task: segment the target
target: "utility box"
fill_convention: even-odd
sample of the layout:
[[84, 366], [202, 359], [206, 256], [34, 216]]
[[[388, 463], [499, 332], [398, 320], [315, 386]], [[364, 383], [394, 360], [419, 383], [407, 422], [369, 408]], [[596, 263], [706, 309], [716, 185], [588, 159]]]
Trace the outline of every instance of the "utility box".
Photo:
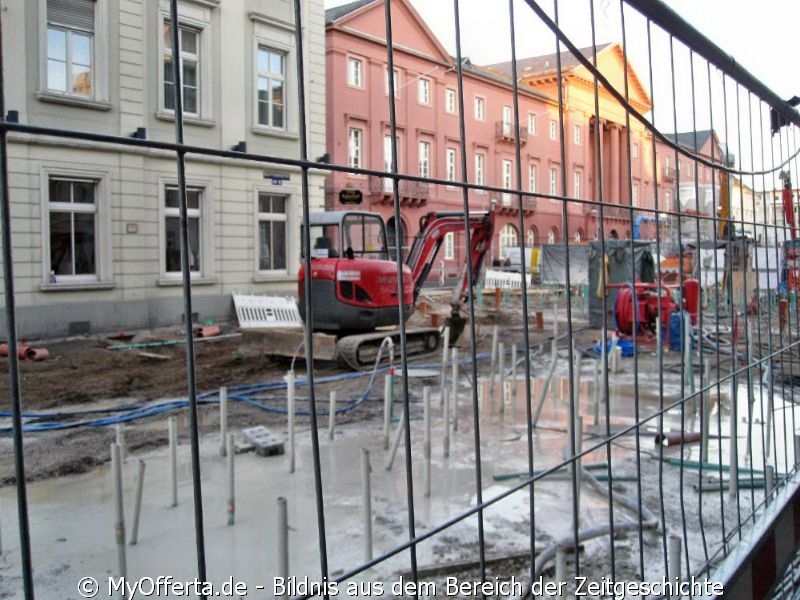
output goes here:
[[614, 307], [618, 288], [603, 288], [602, 269], [606, 269], [606, 284], [618, 284], [631, 283], [635, 280], [645, 282], [655, 282], [655, 263], [651, 249], [652, 243], [638, 240], [606, 240], [602, 246], [599, 240], [589, 243], [588, 259], [589, 263], [589, 326], [596, 328], [603, 326], [603, 311], [606, 311], [608, 327], [615, 328]]

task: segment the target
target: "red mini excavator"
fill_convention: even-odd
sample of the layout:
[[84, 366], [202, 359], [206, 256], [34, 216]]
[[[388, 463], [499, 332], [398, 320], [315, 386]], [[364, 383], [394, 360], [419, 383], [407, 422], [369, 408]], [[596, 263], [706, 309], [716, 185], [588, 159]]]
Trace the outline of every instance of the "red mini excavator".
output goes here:
[[[306, 274], [305, 265], [301, 266], [298, 284], [298, 302], [301, 316], [314, 332], [323, 332], [337, 336], [337, 354], [352, 366], [358, 368], [371, 365], [384, 338], [391, 335], [399, 344], [399, 331], [377, 331], [381, 327], [396, 326], [399, 320], [397, 263], [391, 257], [385, 224], [379, 214], [363, 211], [338, 211], [310, 215], [311, 269], [311, 319], [305, 314], [304, 285]], [[402, 268], [402, 303], [405, 316], [410, 317], [414, 310], [418, 296], [447, 233], [464, 231], [467, 221], [471, 234], [469, 253], [473, 270], [473, 281], [477, 281], [482, 262], [490, 246], [494, 229], [495, 215], [493, 211], [472, 212], [466, 220], [463, 212], [431, 212], [421, 217], [419, 230]], [[439, 329], [430, 327], [406, 329], [407, 355], [433, 352], [439, 345]], [[459, 320], [461, 303], [469, 292], [466, 264], [460, 282], [453, 293], [453, 320]]]

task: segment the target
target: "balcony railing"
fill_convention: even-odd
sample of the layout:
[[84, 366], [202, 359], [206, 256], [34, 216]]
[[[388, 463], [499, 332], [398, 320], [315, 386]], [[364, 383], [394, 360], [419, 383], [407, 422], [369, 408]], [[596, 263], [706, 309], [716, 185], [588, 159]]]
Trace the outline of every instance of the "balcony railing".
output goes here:
[[662, 180], [667, 181], [674, 181], [677, 177], [677, 170], [673, 167], [664, 167], [661, 172], [661, 176]]
[[[499, 211], [506, 213], [519, 211], [518, 194], [511, 192], [506, 192], [501, 194], [498, 204]], [[522, 200], [522, 209], [524, 214], [531, 214], [535, 212], [537, 207], [537, 198], [523, 197]]]
[[[400, 180], [398, 190], [399, 196], [404, 197], [427, 199], [429, 198], [429, 184], [422, 182], [404, 180]], [[369, 180], [369, 191], [373, 194], [392, 194], [394, 190], [394, 180], [388, 177], [371, 176]]]
[[515, 128], [512, 124], [504, 121], [496, 121], [496, 140], [501, 141], [514, 142], [518, 135], [520, 142], [522, 146], [527, 143], [528, 133], [528, 129], [521, 127]]

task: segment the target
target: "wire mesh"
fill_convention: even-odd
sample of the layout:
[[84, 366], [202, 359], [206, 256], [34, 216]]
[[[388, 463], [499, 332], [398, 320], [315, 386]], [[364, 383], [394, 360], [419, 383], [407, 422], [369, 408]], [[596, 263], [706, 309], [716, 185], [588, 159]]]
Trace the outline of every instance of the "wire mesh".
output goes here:
[[[324, 382], [315, 379], [313, 326], [315, 309], [311, 276], [302, 279], [311, 478], [307, 480], [316, 519], [317, 546], [303, 550], [291, 574], [318, 582], [384, 581], [384, 594], [402, 573], [406, 585], [392, 595], [524, 596], [545, 580], [574, 595], [590, 583], [620, 583], [716, 581], [723, 563], [781, 493], [796, 488], [795, 401], [800, 273], [795, 220], [799, 115], [793, 109], [660, 2], [581, 3], [583, 23], [589, 22], [591, 46], [581, 49], [560, 14], [566, 3], [507, 2], [508, 63], [476, 68], [465, 55], [476, 42], [462, 38], [463, 9], [453, 1], [454, 57], [445, 65], [424, 59], [444, 72], [436, 84], [453, 92], [457, 124], [445, 143], [455, 151], [452, 169], [433, 169], [399, 144], [439, 134], [414, 128], [407, 111], [409, 89], [387, 74], [386, 93], [370, 118], [382, 124], [366, 131], [373, 149], [390, 140], [384, 161], [310, 160], [304, 3], [293, 2], [299, 135], [296, 157], [264, 155], [185, 143], [181, 62], [172, 60], [175, 141], [136, 139], [4, 119], [0, 124], [4, 289], [10, 390], [23, 596], [35, 597], [25, 471], [16, 316], [12, 202], [7, 154], [10, 134], [76, 140], [173, 152], [177, 164], [184, 315], [193, 314], [185, 157], [202, 156], [296, 167], [301, 171], [300, 245], [305, 274], [314, 272], [309, 173], [322, 168], [336, 176], [390, 181], [388, 200], [372, 206], [396, 224], [394, 246], [404, 248], [400, 225], [410, 220], [409, 189], [450, 190], [436, 207], [464, 214], [462, 249], [469, 292], [462, 300], [468, 341], [459, 345], [461, 361], [444, 369], [435, 413], [453, 446], [438, 465], [432, 495], [420, 496], [422, 387], [411, 371], [420, 365], [410, 349], [416, 326], [406, 310], [397, 309], [397, 361], [390, 383], [401, 411], [396, 438], [404, 453], [403, 478], [389, 483], [401, 492], [380, 500], [384, 513], [375, 521], [377, 554], [364, 562], [353, 557], [354, 536], [329, 517], [342, 494], [318, 433]], [[505, 259], [509, 247], [518, 247], [522, 274], [532, 246], [549, 258], [535, 269], [542, 282], [521, 276], [517, 296], [486, 298], [473, 259], [469, 212], [488, 208], [500, 224], [516, 231], [513, 242], [495, 233], [488, 258]], [[201, 444], [191, 319], [185, 319], [186, 360], [197, 578], [207, 580]], [[425, 81], [433, 70], [423, 70], [395, 32], [409, 5], [399, 0], [379, 4], [383, 27], [374, 59], [390, 75], [399, 67]], [[497, 134], [478, 127], [467, 104], [489, 88], [510, 108], [498, 128], [504, 143], [495, 178], [485, 177], [467, 158], [498, 147]], [[552, 61], [532, 75], [529, 61], [518, 57], [518, 37], [532, 32], [552, 40]], [[610, 51], [598, 41], [597, 15], [612, 13], [621, 42]], [[546, 109], [549, 140], [525, 127], [523, 115], [535, 102]], [[548, 194], [525, 182], [523, 164], [548, 166]], [[403, 252], [394, 252], [394, 290], [404, 290], [408, 277]], [[297, 586], [284, 595], [331, 597], [333, 587], [312, 587], [307, 593]], [[349, 135], [331, 114], [329, 147]], [[796, 557], [774, 593], [779, 597], [796, 576]], [[179, 56], [179, 27], [171, 27], [172, 56]], [[374, 432], [362, 427], [359, 443], [372, 447]], [[179, 23], [179, 1], [170, 0], [170, 22]], [[548, 244], [527, 236], [547, 226]], [[553, 334], [536, 324], [545, 314]], [[355, 2], [350, 12], [372, 4]]]

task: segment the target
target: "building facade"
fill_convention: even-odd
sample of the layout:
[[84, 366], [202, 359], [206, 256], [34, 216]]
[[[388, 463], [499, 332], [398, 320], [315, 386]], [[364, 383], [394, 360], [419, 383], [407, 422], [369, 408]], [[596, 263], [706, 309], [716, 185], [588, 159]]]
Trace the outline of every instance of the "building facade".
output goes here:
[[[625, 109], [602, 85], [597, 88], [600, 122], [595, 117], [595, 82], [592, 73], [567, 51], [560, 56], [563, 111], [559, 111], [557, 57], [553, 55], [517, 59], [519, 122], [515, 128], [513, 74], [511, 62], [478, 67], [465, 58], [462, 63], [465, 140], [461, 141], [458, 76], [455, 63], [410, 4], [403, 0], [392, 1], [393, 60], [397, 135], [393, 146], [390, 131], [388, 62], [383, 1], [363, 0], [326, 11], [326, 49], [328, 76], [328, 139], [333, 163], [353, 168], [391, 172], [392, 148], [396, 147], [402, 224], [394, 224], [391, 178], [342, 172], [331, 174], [326, 185], [326, 207], [343, 208], [338, 199], [342, 189], [361, 189], [365, 205], [386, 217], [393, 237], [399, 232], [402, 246], [407, 246], [417, 229], [416, 219], [427, 211], [463, 208], [463, 188], [447, 185], [447, 181], [470, 183], [468, 197], [470, 209], [498, 208], [498, 224], [491, 257], [505, 259], [508, 247], [518, 244], [522, 235], [528, 246], [566, 241], [583, 242], [599, 237], [624, 238], [633, 235], [632, 221], [638, 213], [697, 213], [693, 199], [697, 181], [688, 175], [695, 161], [676, 154], [674, 148], [655, 138], [640, 121], [626, 117]], [[620, 43], [597, 47], [597, 67], [617, 90], [627, 89], [627, 104], [645, 116], [650, 110], [650, 99], [643, 84], [628, 64]], [[463, 244], [457, 239], [445, 240], [444, 265], [450, 272], [463, 262]], [[721, 162], [716, 135], [698, 153]], [[700, 191], [704, 199], [711, 169], [700, 169]], [[404, 180], [402, 176], [433, 178], [437, 183]], [[523, 192], [521, 229], [517, 190]], [[649, 238], [655, 235], [654, 227], [641, 228]], [[516, 155], [517, 137], [520, 144], [519, 166]], [[564, 228], [564, 198], [566, 202], [566, 232]], [[709, 145], [716, 143], [716, 155]]]
[[[8, 138], [14, 269], [20, 336], [53, 336], [178, 324], [185, 318], [182, 302], [176, 156], [171, 151], [11, 131]], [[23, 124], [166, 142], [175, 141], [175, 110], [170, 35], [172, 25], [167, 0], [35, 0], [6, 4], [3, 20], [7, 107]], [[293, 2], [283, 0], [180, 0], [178, 20], [185, 142], [190, 145], [294, 159], [300, 156], [297, 56]], [[300, 169], [275, 164], [191, 154], [186, 155], [189, 258], [195, 319], [221, 319], [232, 314], [231, 292], [295, 291], [299, 258], [299, 228], [302, 209]], [[302, 3], [309, 154], [313, 158], [325, 152], [325, 106], [324, 24], [322, 0], [306, 0]], [[311, 172], [311, 207], [322, 207], [323, 173]]]

